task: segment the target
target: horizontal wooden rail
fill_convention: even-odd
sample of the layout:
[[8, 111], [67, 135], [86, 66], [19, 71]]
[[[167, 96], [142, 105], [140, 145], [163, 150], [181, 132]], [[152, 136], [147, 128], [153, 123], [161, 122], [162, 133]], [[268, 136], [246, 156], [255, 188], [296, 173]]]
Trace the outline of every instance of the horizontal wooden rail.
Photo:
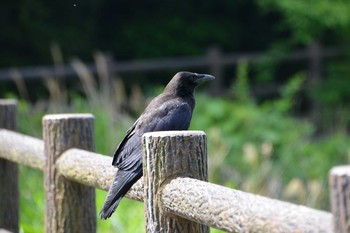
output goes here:
[[[145, 60], [125, 61], [125, 62], [109, 60], [108, 68], [109, 68], [111, 72], [123, 73], [143, 71], [144, 72], [170, 69], [203, 68], [202, 67], [212, 66], [214, 62], [210, 49], [207, 55], [200, 56], [173, 58], [151, 59]], [[9, 69], [0, 69], [0, 81], [7, 80], [12, 80], [13, 78], [20, 77], [26, 80], [35, 79], [39, 79], [43, 77], [50, 78], [54, 77], [59, 78], [72, 75], [76, 75], [76, 71], [71, 64], [66, 64], [58, 67], [51, 65], [32, 67], [25, 67]], [[256, 62], [267, 58], [273, 60], [286, 60], [291, 61], [295, 60], [308, 59], [310, 58], [310, 48], [306, 48], [277, 55], [270, 55], [265, 52], [247, 53], [240, 53], [222, 54], [219, 52], [220, 65], [229, 65], [236, 64], [243, 59], [249, 62]], [[335, 57], [340, 55], [341, 49], [339, 48], [323, 48], [320, 57]], [[89, 71], [93, 73], [97, 73], [97, 68], [95, 64], [86, 64]]]
[[[332, 214], [325, 212], [260, 196], [189, 178], [176, 178], [164, 186], [160, 197], [163, 205], [169, 212], [190, 220], [195, 221], [216, 228], [232, 232], [272, 232], [332, 232]], [[116, 170], [111, 165], [112, 158], [95, 153], [77, 149], [69, 149], [61, 155], [58, 161], [58, 171], [65, 177], [70, 180], [104, 190], [108, 190]], [[0, 157], [14, 162], [38, 169], [43, 171], [44, 157], [44, 148], [42, 140], [27, 136], [7, 130], [0, 129]], [[143, 202], [143, 183], [139, 180], [128, 193], [126, 197]]]
[[24, 165], [36, 169], [43, 170], [44, 166], [45, 157], [44, 156], [44, 146], [43, 141], [33, 137], [21, 134], [11, 131], [3, 129], [0, 129], [0, 157], [16, 163]]
[[[58, 169], [67, 179], [103, 190], [108, 191], [109, 187], [113, 180], [116, 170], [112, 165], [111, 167], [112, 159], [110, 156], [106, 156], [99, 154], [78, 149], [69, 149], [61, 155], [58, 164]], [[43, 171], [45, 161], [44, 152], [44, 144], [42, 140], [21, 134], [8, 130], [0, 129], [0, 157], [10, 161]], [[143, 201], [143, 189], [142, 180], [140, 180], [131, 189], [126, 196], [131, 199]]]
[[178, 178], [173, 180], [165, 186], [162, 192], [161, 199], [164, 208], [173, 214], [216, 228], [231, 232], [332, 232], [332, 214], [327, 212], [315, 210], [314, 209], [256, 195], [198, 180], [189, 178]]
[[[58, 162], [58, 169], [61, 174], [68, 179], [87, 185], [107, 191], [108, 191], [112, 182], [116, 172], [116, 168], [112, 166], [112, 159], [110, 156], [106, 156], [78, 149], [70, 149], [61, 155], [61, 157]], [[129, 191], [126, 196], [131, 199], [139, 201], [143, 201], [143, 183], [141, 178], [137, 183], [135, 183]]]

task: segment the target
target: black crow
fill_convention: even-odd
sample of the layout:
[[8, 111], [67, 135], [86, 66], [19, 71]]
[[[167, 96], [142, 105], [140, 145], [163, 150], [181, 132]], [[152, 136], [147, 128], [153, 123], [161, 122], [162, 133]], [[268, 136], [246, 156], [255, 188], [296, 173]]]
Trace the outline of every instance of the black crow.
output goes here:
[[114, 155], [112, 164], [118, 168], [115, 178], [110, 188], [100, 214], [102, 219], [106, 219], [110, 217], [117, 207], [122, 198], [137, 180], [142, 177], [142, 151], [141, 138], [144, 133], [155, 131], [182, 130], [187, 130], [190, 124], [193, 110], [195, 106], [194, 89], [200, 84], [215, 78], [211, 75], [186, 72], [178, 72], [171, 80], [160, 95], [153, 99], [141, 115], [127, 132], [125, 137], [119, 145]]

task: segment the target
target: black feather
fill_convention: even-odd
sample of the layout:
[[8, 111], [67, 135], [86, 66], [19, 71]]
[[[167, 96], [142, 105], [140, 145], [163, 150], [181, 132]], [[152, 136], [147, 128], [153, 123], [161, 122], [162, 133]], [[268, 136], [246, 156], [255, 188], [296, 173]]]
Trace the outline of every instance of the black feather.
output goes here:
[[209, 75], [205, 75], [187, 72], [178, 72], [172, 79], [165, 88], [163, 93], [154, 98], [132, 127], [127, 131], [126, 135], [115, 152], [112, 164], [118, 168], [115, 178], [110, 188], [102, 209], [100, 214], [102, 219], [109, 218], [115, 210], [122, 198], [132, 186], [142, 175], [142, 151], [141, 138], [144, 133], [156, 131], [179, 130], [187, 130], [190, 124], [193, 110], [195, 106], [195, 101], [193, 96], [194, 88], [204, 81], [211, 80], [215, 78]]

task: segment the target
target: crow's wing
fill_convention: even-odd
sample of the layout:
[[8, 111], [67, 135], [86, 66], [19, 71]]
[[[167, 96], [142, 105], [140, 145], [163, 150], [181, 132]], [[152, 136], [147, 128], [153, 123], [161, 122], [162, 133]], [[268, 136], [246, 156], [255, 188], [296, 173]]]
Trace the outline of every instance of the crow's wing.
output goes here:
[[[121, 141], [116, 150], [113, 158], [112, 165], [117, 166], [120, 162], [119, 163], [120, 154], [130, 154], [130, 152], [129, 148], [132, 149], [131, 144], [136, 144], [136, 143], [135, 139], [137, 138], [137, 136], [135, 137], [135, 133], [136, 133], [135, 129], [138, 123], [140, 118], [127, 130], [126, 135], [122, 141]], [[135, 141], [134, 143], [131, 142]]]
[[135, 123], [127, 132], [127, 134], [118, 147], [114, 155], [113, 164], [114, 165], [123, 170], [135, 171], [141, 168], [142, 158], [142, 149], [141, 138], [144, 133], [156, 131], [177, 130], [187, 130], [189, 126], [192, 114], [192, 109], [188, 103], [184, 101], [175, 100], [173, 99], [152, 108], [147, 108], [146, 110]]
[[118, 170], [111, 186], [109, 190], [100, 214], [102, 219], [106, 219], [110, 217], [117, 207], [123, 197], [136, 181], [142, 177], [142, 170], [141, 170], [137, 172], [132, 172], [128, 171]]
[[113, 165], [117, 166], [118, 170], [107, 196], [100, 214], [102, 219], [110, 217], [118, 205], [121, 199], [131, 187], [142, 175], [142, 149], [141, 138], [144, 132], [171, 130], [183, 130], [188, 129], [190, 123], [192, 112], [192, 108], [185, 102], [176, 102], [172, 101], [171, 103], [164, 102], [166, 103], [156, 107], [147, 108], [146, 110], [128, 131], [125, 137], [116, 150], [113, 161]]

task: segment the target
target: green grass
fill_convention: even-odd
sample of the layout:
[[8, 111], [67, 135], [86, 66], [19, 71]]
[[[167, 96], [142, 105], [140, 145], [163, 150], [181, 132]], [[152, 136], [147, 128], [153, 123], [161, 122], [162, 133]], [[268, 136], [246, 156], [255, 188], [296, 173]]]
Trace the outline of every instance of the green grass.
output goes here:
[[45, 207], [44, 203], [43, 176], [43, 172], [41, 171], [30, 168], [24, 166], [20, 166], [20, 177], [19, 175], [20, 183], [19, 187], [20, 193], [20, 228], [22, 232], [29, 233], [44, 232], [44, 225]]

